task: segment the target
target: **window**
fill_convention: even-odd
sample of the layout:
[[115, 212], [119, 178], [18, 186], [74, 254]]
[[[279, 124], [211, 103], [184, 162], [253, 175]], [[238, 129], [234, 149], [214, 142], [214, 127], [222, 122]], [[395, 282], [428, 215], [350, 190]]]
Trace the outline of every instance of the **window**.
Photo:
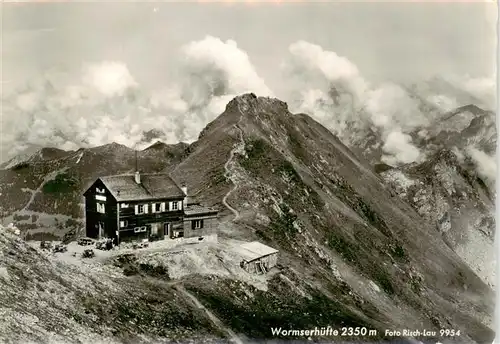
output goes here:
[[105, 205], [101, 203], [97, 203], [97, 212], [101, 213], [105, 213]]
[[176, 201], [172, 202], [172, 210], [178, 210], [178, 203], [179, 202]]
[[203, 220], [193, 220], [192, 223], [192, 227], [193, 231], [195, 229], [199, 229], [203, 228]]
[[162, 210], [161, 203], [153, 203], [152, 206], [152, 211], [153, 213], [157, 212], [161, 212]]
[[129, 204], [125, 203], [121, 203], [120, 206], [120, 208], [128, 208], [129, 206]]
[[102, 201], [106, 201], [106, 196], [101, 195], [97, 195], [95, 196], [96, 200]]
[[128, 221], [126, 220], [122, 220], [124, 221], [120, 221], [120, 228], [124, 228], [128, 226]]
[[96, 192], [99, 193], [103, 194], [104, 192], [105, 194], [105, 189], [96, 188]]
[[135, 227], [134, 229], [134, 233], [146, 232], [147, 228], [146, 230], [146, 226], [141, 226], [143, 227]]
[[140, 205], [135, 205], [135, 214], [147, 214], [148, 212], [148, 204], [138, 204]]

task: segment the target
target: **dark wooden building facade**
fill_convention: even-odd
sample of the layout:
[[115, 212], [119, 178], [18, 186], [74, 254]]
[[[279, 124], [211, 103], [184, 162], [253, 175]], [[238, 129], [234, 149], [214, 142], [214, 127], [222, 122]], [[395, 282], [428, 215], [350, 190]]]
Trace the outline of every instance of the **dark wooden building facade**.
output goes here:
[[84, 193], [86, 218], [86, 235], [91, 238], [111, 238], [119, 242], [145, 239], [156, 240], [198, 236], [214, 233], [217, 222], [217, 210], [202, 206], [187, 196], [187, 186], [180, 187], [166, 174], [141, 174], [137, 172], [133, 174], [99, 177]]

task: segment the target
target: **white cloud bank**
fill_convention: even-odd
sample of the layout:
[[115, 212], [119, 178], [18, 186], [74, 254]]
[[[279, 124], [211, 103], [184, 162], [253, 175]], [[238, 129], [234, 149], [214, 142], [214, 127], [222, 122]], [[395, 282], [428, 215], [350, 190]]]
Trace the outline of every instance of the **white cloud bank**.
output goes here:
[[383, 142], [384, 160], [396, 164], [416, 161], [420, 156], [419, 150], [412, 144], [412, 140], [408, 133], [416, 128], [428, 124], [428, 119], [420, 111], [416, 103], [402, 87], [392, 83], [374, 86], [363, 78], [355, 64], [331, 51], [325, 51], [320, 46], [301, 41], [290, 46], [289, 51], [291, 55], [283, 66], [283, 70], [293, 81], [295, 85], [294, 110], [313, 114], [320, 121], [333, 132], [340, 137], [342, 141], [348, 145], [355, 145], [374, 132]]
[[[68, 80], [55, 73], [29, 85], [4, 101], [1, 140], [3, 160], [20, 153], [28, 147], [54, 146], [64, 149], [95, 146], [116, 142], [132, 147], [144, 147], [144, 133], [155, 129], [159, 134], [154, 138], [170, 143], [194, 141], [205, 125], [221, 113], [230, 99], [242, 93], [253, 92], [260, 96], [274, 96], [272, 92], [252, 64], [248, 55], [233, 40], [223, 41], [215, 37], [208, 36], [204, 39], [186, 44], [178, 53], [182, 56], [175, 83], [166, 85], [163, 89], [146, 94], [125, 65], [119, 61], [105, 61], [83, 66], [81, 78], [77, 80]], [[413, 162], [421, 158], [422, 154], [413, 143], [409, 133], [430, 123], [428, 115], [420, 109], [419, 104], [407, 89], [393, 83], [374, 85], [364, 78], [355, 64], [346, 58], [305, 41], [299, 41], [290, 45], [282, 66], [283, 79], [289, 87], [289, 94], [285, 101], [289, 102], [292, 111], [308, 113], [332, 131], [348, 146], [359, 143], [374, 135], [380, 142], [384, 161], [393, 164]], [[430, 103], [445, 111], [458, 105], [456, 99], [441, 93], [427, 97]], [[487, 81], [468, 82], [460, 80], [460, 87], [480, 93], [492, 87]]]
[[470, 157], [475, 164], [477, 169], [478, 174], [483, 178], [486, 179], [488, 183], [494, 184], [496, 180], [497, 174], [497, 168], [496, 157], [491, 156], [480, 150], [474, 147], [468, 147], [466, 152]]
[[64, 149], [96, 146], [114, 142], [134, 147], [141, 143], [144, 132], [155, 130], [164, 133], [157, 138], [169, 143], [195, 140], [204, 126], [222, 112], [229, 100], [242, 93], [253, 92], [265, 96], [273, 96], [263, 79], [259, 77], [247, 54], [238, 47], [235, 41], [225, 41], [209, 36], [202, 40], [189, 43], [181, 49], [183, 65], [179, 68], [178, 82], [152, 94], [145, 94], [131, 74], [126, 65], [118, 61], [109, 61], [84, 65], [80, 81], [55, 86], [50, 77], [32, 85], [5, 101], [1, 141], [4, 160], [23, 151], [28, 147], [54, 146]]

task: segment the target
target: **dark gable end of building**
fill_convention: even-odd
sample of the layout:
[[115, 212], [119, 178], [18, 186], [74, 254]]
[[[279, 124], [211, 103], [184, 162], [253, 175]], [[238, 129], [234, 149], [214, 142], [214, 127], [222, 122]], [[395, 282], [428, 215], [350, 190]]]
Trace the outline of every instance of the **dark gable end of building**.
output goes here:
[[84, 193], [85, 201], [86, 227], [86, 236], [94, 238], [103, 237], [114, 237], [117, 226], [116, 222], [117, 214], [117, 201], [101, 179], [97, 179]]

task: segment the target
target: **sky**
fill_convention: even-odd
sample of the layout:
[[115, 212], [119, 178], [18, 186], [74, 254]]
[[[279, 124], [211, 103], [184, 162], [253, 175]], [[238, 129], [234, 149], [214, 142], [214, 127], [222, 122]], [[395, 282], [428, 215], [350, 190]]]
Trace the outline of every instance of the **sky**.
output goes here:
[[[66, 148], [102, 144], [112, 140], [129, 145], [140, 139], [139, 131], [151, 129], [152, 118], [138, 123], [129, 117], [139, 104], [115, 100], [128, 89], [134, 89], [142, 107], [162, 107], [162, 131], [171, 131], [162, 139], [192, 141], [228, 98], [246, 90], [287, 99], [294, 92], [324, 90], [325, 82], [342, 81], [353, 92], [360, 92], [364, 85], [390, 82], [418, 82], [437, 75], [449, 77], [475, 90], [490, 86], [496, 59], [496, 3], [287, 3], [275, 1], [271, 3], [122, 3], [2, 3], [1, 79], [3, 100], [1, 160], [18, 153], [30, 145], [42, 145], [52, 142]], [[222, 78], [227, 92], [215, 102], [207, 87]], [[116, 132], [96, 133], [97, 128], [108, 127], [120, 117], [113, 111], [122, 113], [127, 122]], [[41, 84], [50, 78], [53, 90]], [[82, 136], [75, 143], [66, 136]], [[192, 110], [195, 105], [204, 107], [205, 111]], [[109, 98], [113, 98], [113, 110], [109, 109]], [[55, 132], [64, 133], [54, 141]], [[166, 115], [183, 120], [164, 119]], [[302, 76], [299, 89], [295, 81]], [[83, 99], [93, 99], [82, 106]]]
[[36, 4], [8, 3], [3, 5], [3, 36], [2, 53], [3, 81], [11, 81], [13, 86], [35, 77], [48, 69], [63, 66], [73, 72], [79, 71], [82, 61], [120, 60], [126, 63], [133, 76], [143, 84], [155, 86], [162, 84], [170, 71], [175, 68], [175, 52], [185, 43], [211, 35], [225, 40], [232, 39], [250, 56], [256, 69], [275, 90], [284, 82], [274, 71], [291, 43], [300, 40], [305, 40], [347, 57], [357, 65], [362, 74], [370, 78], [417, 78], [427, 75], [446, 73], [467, 74], [478, 76], [487, 76], [492, 73], [495, 61], [495, 5], [491, 3], [311, 3], [272, 4], [264, 3], [244, 4], [204, 3], [47, 3]]

